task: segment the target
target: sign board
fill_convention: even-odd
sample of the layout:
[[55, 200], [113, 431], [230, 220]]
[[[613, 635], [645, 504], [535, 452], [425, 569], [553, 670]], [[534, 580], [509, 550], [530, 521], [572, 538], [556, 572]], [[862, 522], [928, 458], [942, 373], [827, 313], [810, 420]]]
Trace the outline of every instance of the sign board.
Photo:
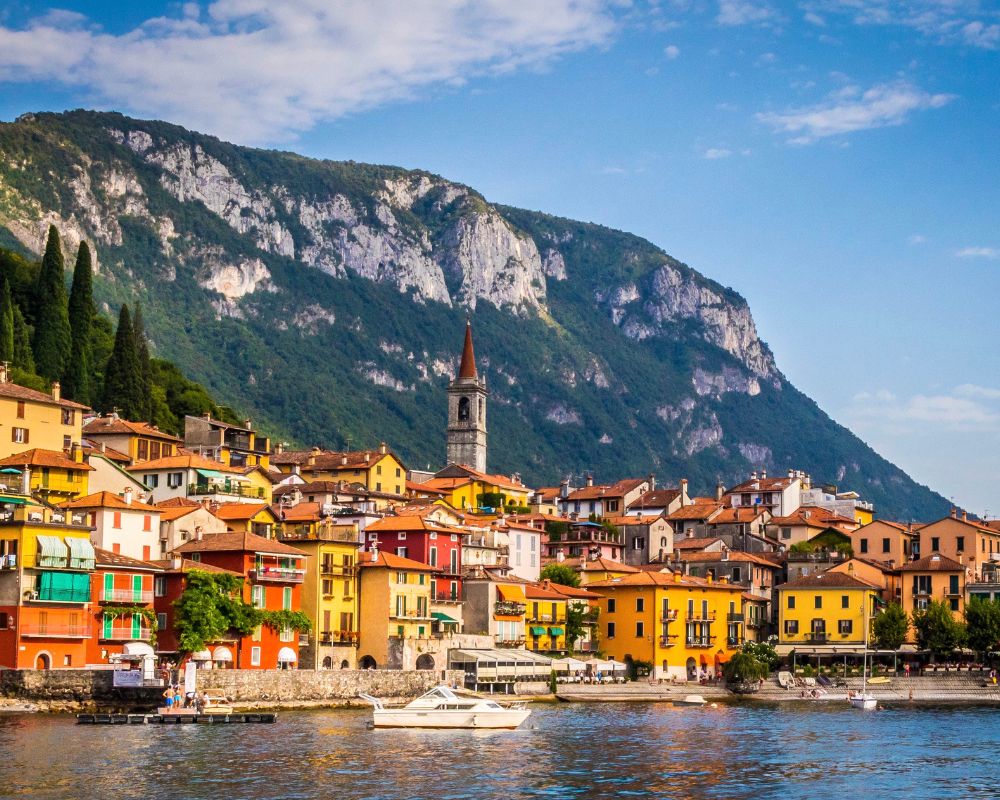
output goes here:
[[196, 665], [194, 661], [189, 660], [185, 665], [184, 676], [184, 694], [187, 695], [196, 692]]
[[115, 670], [113, 673], [113, 687], [143, 687], [143, 674], [141, 669], [139, 670]]

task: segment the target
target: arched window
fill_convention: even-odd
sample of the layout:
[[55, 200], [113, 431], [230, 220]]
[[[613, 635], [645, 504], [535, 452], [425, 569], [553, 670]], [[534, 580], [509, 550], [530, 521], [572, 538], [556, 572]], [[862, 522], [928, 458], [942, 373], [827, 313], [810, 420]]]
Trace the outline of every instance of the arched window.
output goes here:
[[458, 421], [468, 421], [470, 414], [470, 401], [468, 397], [460, 397], [458, 405]]

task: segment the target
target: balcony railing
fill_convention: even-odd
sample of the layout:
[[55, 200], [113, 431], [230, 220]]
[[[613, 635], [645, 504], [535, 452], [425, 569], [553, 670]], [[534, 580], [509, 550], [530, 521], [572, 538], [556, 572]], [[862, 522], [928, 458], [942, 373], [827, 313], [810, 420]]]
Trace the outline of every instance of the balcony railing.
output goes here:
[[152, 636], [152, 632], [150, 628], [146, 627], [134, 628], [130, 625], [112, 626], [111, 630], [102, 628], [99, 635], [99, 640], [112, 641], [149, 641]]
[[748, 628], [754, 629], [758, 629], [764, 626], [764, 621], [759, 619], [751, 618], [745, 623]]
[[22, 561], [25, 568], [72, 570], [81, 571], [92, 571], [95, 566], [95, 559], [84, 559], [68, 556], [51, 556], [37, 553], [33, 559], [29, 558]]
[[807, 634], [807, 641], [816, 644], [825, 644], [828, 640], [828, 635], [826, 632], [816, 631], [812, 631]]
[[716, 611], [702, 612], [693, 612], [686, 618], [691, 622], [711, 622], [716, 620]]
[[113, 589], [102, 588], [99, 597], [99, 602], [119, 602], [126, 603], [147, 604], [153, 602], [153, 590]]
[[349, 631], [339, 630], [337, 631], [323, 631], [319, 633], [319, 644], [324, 645], [337, 645], [344, 644], [344, 645], [357, 644], [359, 637], [359, 633], [355, 631]]
[[394, 619], [415, 620], [428, 620], [433, 619], [426, 610], [422, 613], [418, 610], [408, 610], [401, 614], [397, 612], [390, 613], [390, 617]]
[[690, 638], [690, 637], [686, 639], [686, 646], [690, 648], [709, 648], [713, 646], [714, 637], [700, 637]]
[[659, 643], [660, 647], [673, 647], [676, 643], [678, 636], [674, 635], [666, 634], [668, 635], [661, 635], [659, 639]]
[[661, 621], [669, 623], [676, 620], [678, 616], [678, 609], [667, 609], [661, 612]]
[[359, 544], [358, 534], [351, 528], [343, 529], [347, 526], [328, 526], [317, 524], [312, 526], [307, 524], [296, 525], [285, 523], [276, 526], [276, 535], [279, 540], [315, 540]]
[[90, 602], [90, 593], [88, 589], [78, 590], [71, 587], [47, 588], [36, 588], [27, 598], [29, 602], [38, 603], [62, 603], [81, 604]]
[[524, 646], [526, 640], [523, 638], [509, 639], [499, 639], [494, 642], [497, 647], [508, 648], [518, 648]]
[[356, 571], [356, 565], [350, 565], [336, 564], [324, 562], [320, 567], [320, 571], [322, 575], [328, 575], [342, 577], [349, 577], [354, 575]]
[[33, 621], [25, 621], [18, 624], [18, 631], [21, 636], [30, 637], [69, 638], [91, 638], [91, 630], [87, 624], [68, 624], [44, 623]]
[[305, 574], [305, 569], [273, 567], [261, 567], [263, 568], [250, 570], [250, 577], [252, 581], [265, 581], [291, 583], [299, 583], [303, 582]]
[[256, 487], [239, 483], [225, 484], [211, 483], [207, 484], [188, 484], [187, 495], [192, 496], [220, 495], [256, 499], [265, 499], [265, 492], [263, 487]]
[[734, 648], [742, 646], [743, 642], [743, 637], [737, 636], [731, 636], [727, 638], [727, 646], [730, 648]]
[[727, 614], [727, 622], [732, 623], [743, 623], [744, 619], [743, 614], [731, 612]]
[[496, 601], [494, 609], [494, 614], [502, 616], [524, 616], [526, 609], [526, 605], [522, 603], [503, 601]]

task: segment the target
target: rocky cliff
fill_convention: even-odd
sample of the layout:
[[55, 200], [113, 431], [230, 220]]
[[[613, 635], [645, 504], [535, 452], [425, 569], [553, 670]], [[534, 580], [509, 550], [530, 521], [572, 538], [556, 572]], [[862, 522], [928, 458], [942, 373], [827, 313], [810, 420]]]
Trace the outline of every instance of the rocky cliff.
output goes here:
[[49, 222], [59, 226], [70, 249], [82, 238], [97, 244], [100, 295], [110, 313], [118, 303], [142, 298], [157, 351], [177, 362], [228, 402], [300, 442], [342, 445], [388, 437], [412, 464], [439, 463], [443, 457], [444, 385], [453, 370], [463, 317], [474, 312], [481, 366], [492, 388], [491, 467], [520, 470], [535, 482], [592, 469], [601, 477], [652, 471], [672, 481], [684, 474], [706, 487], [758, 467], [806, 469], [819, 478], [844, 482], [899, 515], [938, 512], [945, 501], [914, 482], [828, 418], [787, 382], [759, 337], [746, 301], [638, 237], [596, 226], [490, 204], [472, 189], [426, 173], [347, 162], [320, 162], [290, 154], [241, 148], [169, 125], [89, 112], [28, 115], [0, 128], [0, 236], [37, 253]]

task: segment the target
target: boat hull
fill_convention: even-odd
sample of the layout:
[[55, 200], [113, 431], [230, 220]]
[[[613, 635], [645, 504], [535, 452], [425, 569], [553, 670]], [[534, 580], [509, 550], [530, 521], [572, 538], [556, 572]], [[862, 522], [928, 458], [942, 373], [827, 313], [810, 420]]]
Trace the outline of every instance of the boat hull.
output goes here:
[[506, 709], [501, 711], [445, 710], [392, 709], [374, 710], [374, 727], [381, 727], [492, 729], [516, 729], [530, 716], [531, 711], [526, 709]]
[[854, 697], [850, 699], [850, 703], [853, 708], [864, 710], [875, 710], [877, 706], [877, 702], [876, 698], [869, 696], [863, 696], [861, 697]]

